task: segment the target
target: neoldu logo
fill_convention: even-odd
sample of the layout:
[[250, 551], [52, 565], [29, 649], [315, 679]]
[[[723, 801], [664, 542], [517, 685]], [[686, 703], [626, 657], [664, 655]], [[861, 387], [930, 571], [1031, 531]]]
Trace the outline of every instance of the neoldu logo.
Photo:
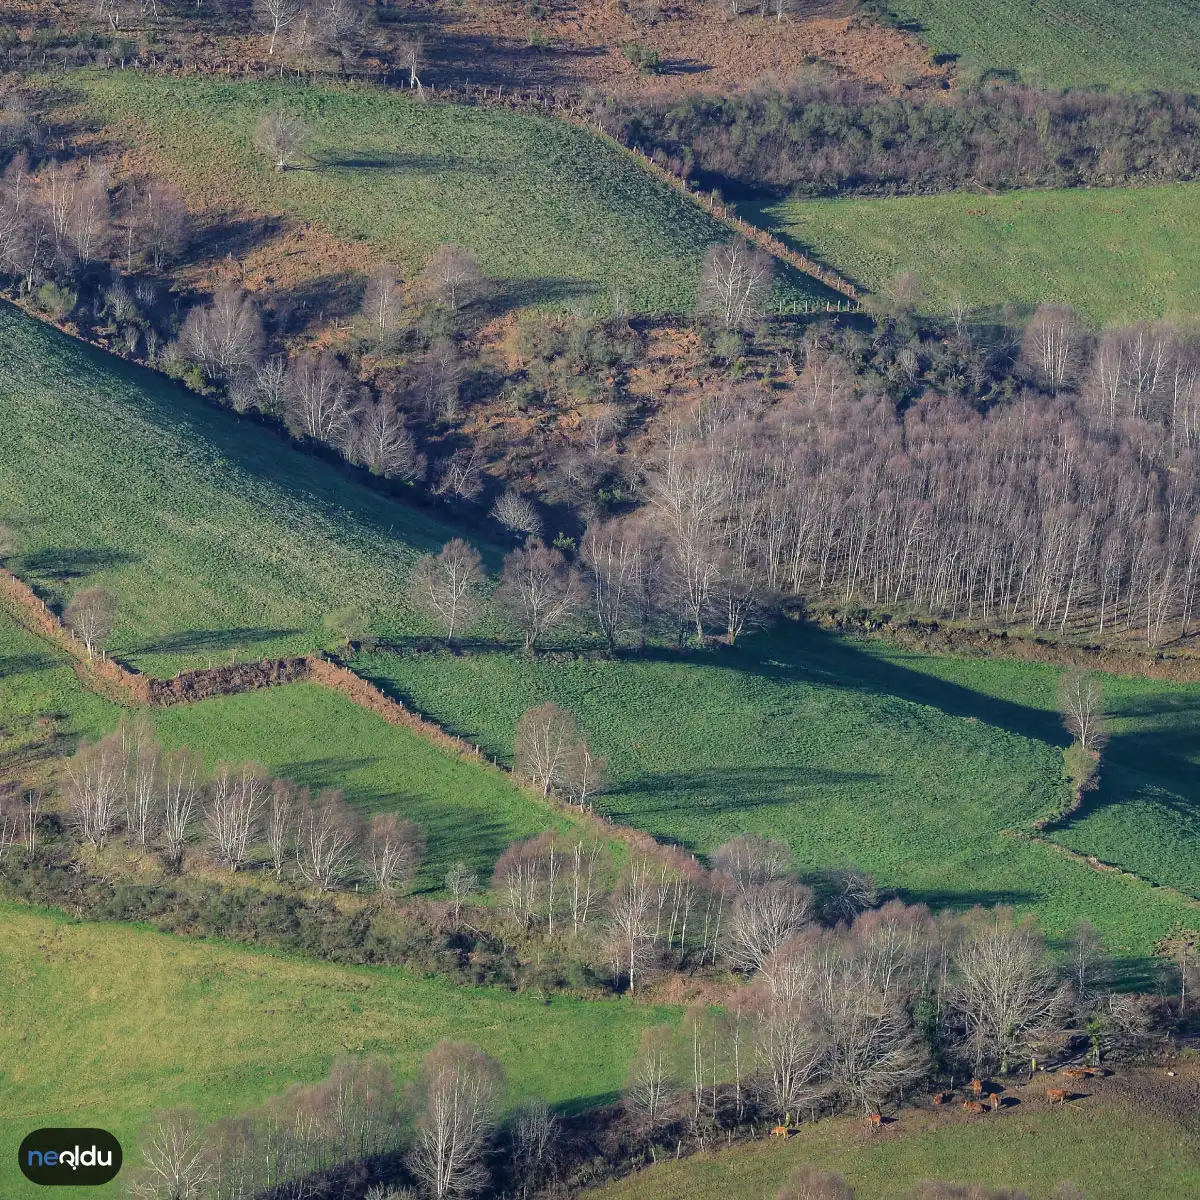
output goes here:
[[22, 1142], [18, 1152], [20, 1171], [32, 1182], [46, 1186], [67, 1185], [80, 1186], [101, 1185], [113, 1179], [122, 1167], [122, 1152], [120, 1143], [110, 1132], [94, 1128], [43, 1128], [30, 1133]]

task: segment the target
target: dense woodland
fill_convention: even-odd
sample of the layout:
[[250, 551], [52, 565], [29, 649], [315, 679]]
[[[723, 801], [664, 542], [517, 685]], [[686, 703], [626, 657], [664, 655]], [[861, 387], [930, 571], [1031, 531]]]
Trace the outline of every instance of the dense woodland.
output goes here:
[[738, 96], [699, 95], [665, 106], [607, 104], [601, 112], [608, 130], [673, 169], [730, 195], [760, 191], [792, 195], [877, 194], [924, 194], [976, 188], [1103, 186], [1173, 182], [1194, 179], [1200, 174], [1200, 102], [1195, 96], [1155, 94], [1120, 95], [1099, 91], [1045, 92], [1026, 87], [987, 87], [954, 93], [936, 102], [891, 96], [857, 83], [832, 82], [801, 85], [785, 92], [765, 90]]

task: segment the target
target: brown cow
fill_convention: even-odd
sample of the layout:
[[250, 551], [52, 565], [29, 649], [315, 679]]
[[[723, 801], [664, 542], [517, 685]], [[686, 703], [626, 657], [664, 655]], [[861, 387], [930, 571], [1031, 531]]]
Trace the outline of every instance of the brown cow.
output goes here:
[[1003, 1107], [1004, 1101], [1000, 1094], [996, 1093], [991, 1093], [986, 1099], [989, 1106], [992, 1110], [997, 1110]]
[[962, 1106], [965, 1111], [974, 1115], [980, 1115], [984, 1113], [984, 1105], [978, 1101], [969, 1100], [964, 1102]]
[[770, 1136], [775, 1137], [788, 1137], [790, 1132], [787, 1126], [782, 1125], [778, 1125], [772, 1128]]
[[1090, 1077], [1091, 1072], [1087, 1069], [1078, 1067], [1064, 1069], [1061, 1073], [1063, 1077], [1071, 1079], [1082, 1079]]
[[1049, 1088], [1046, 1093], [1047, 1100], [1052, 1104], [1057, 1103], [1061, 1105], [1065, 1104], [1070, 1093], [1068, 1089], [1062, 1088]]
[[970, 1089], [973, 1094], [977, 1096], [981, 1095], [983, 1091], [983, 1083], [980, 1079], [976, 1078], [970, 1082]]
[[941, 1106], [950, 1102], [953, 1098], [953, 1093], [942, 1092], [935, 1094], [932, 1098], [932, 1103], [936, 1106]]
[[882, 1115], [879, 1113], [870, 1113], [866, 1118], [869, 1125], [876, 1127], [882, 1126], [883, 1120]]

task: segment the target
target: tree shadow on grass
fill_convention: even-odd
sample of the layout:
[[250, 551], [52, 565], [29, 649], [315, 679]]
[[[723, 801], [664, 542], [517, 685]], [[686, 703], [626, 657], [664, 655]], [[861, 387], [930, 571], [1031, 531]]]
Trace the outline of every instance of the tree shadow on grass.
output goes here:
[[254, 627], [236, 627], [232, 628], [186, 631], [132, 646], [125, 652], [132, 654], [211, 652], [229, 650], [283, 638], [295, 636], [301, 630], [293, 628]]
[[45, 655], [37, 653], [9, 655], [0, 657], [0, 678], [4, 678], [42, 671], [59, 665], [52, 659]]
[[17, 556], [14, 562], [15, 573], [33, 585], [61, 585], [97, 572], [138, 561], [138, 556], [118, 549], [99, 547], [73, 547], [69, 548], [52, 548]]

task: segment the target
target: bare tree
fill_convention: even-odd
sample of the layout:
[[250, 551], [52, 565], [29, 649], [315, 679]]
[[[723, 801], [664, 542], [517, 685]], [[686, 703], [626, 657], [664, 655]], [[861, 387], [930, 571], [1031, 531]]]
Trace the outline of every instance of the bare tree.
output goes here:
[[471, 299], [478, 290], [484, 278], [471, 251], [452, 245], [441, 245], [430, 254], [421, 272], [421, 283], [427, 292], [454, 312]]
[[285, 408], [287, 423], [296, 436], [305, 436], [337, 446], [350, 427], [353, 410], [348, 377], [345, 371], [331, 354], [325, 353], [318, 356], [301, 355], [291, 360], [287, 375]]
[[525, 546], [514, 550], [505, 558], [502, 582], [496, 593], [497, 598], [523, 631], [525, 652], [530, 653], [542, 636], [562, 623], [576, 611], [581, 596], [577, 576], [558, 549], [546, 547], [536, 540], [532, 540]]
[[543, 530], [542, 522], [535, 506], [528, 498], [510, 490], [506, 490], [494, 502], [490, 514], [493, 518], [510, 531], [528, 537], [541, 538]]
[[554, 1144], [559, 1126], [559, 1119], [544, 1100], [534, 1099], [520, 1105], [510, 1125], [510, 1135], [512, 1140], [514, 1172], [520, 1183], [522, 1200], [537, 1190], [552, 1170], [554, 1158]]
[[302, 0], [256, 0], [256, 7], [264, 24], [270, 28], [269, 57], [274, 55], [277, 40], [281, 32], [291, 25], [303, 8]]
[[469, 448], [460, 447], [448, 458], [440, 462], [437, 474], [437, 483], [433, 490], [436, 495], [452, 495], [464, 500], [473, 500], [483, 488], [483, 458], [478, 445], [473, 443]]
[[514, 769], [519, 778], [525, 780], [547, 796], [561, 787], [570, 760], [582, 739], [578, 724], [571, 714], [552, 702], [547, 702], [525, 712], [519, 720], [514, 737]]
[[416, 441], [393, 401], [384, 396], [363, 405], [358, 412], [351, 432], [346, 439], [346, 454], [351, 461], [364, 466], [374, 474], [386, 478], [408, 481], [418, 479], [425, 474], [426, 458], [417, 452]]
[[391, 896], [398, 890], [410, 886], [424, 857], [426, 842], [423, 832], [414, 821], [399, 818], [395, 813], [375, 815], [370, 821], [366, 867], [371, 878], [382, 895]]
[[459, 537], [444, 545], [438, 556], [424, 555], [417, 563], [410, 580], [411, 595], [417, 606], [444, 629], [448, 641], [453, 642], [456, 630], [470, 628], [478, 614], [485, 577], [479, 552]]
[[143, 257], [159, 271], [185, 249], [188, 240], [190, 219], [185, 202], [176, 189], [167, 184], [150, 180], [139, 190], [131, 184], [124, 199], [127, 267], [131, 270], [135, 243]]
[[632, 1064], [624, 1091], [625, 1102], [628, 1108], [652, 1127], [667, 1120], [678, 1086], [671, 1070], [668, 1044], [670, 1032], [669, 1027], [650, 1027], [643, 1031], [639, 1051]]
[[1095, 676], [1087, 672], [1075, 670], [1066, 673], [1060, 678], [1058, 697], [1064, 726], [1086, 751], [1099, 752], [1108, 741], [1107, 722], [1101, 685]]
[[1067, 941], [1067, 958], [1070, 968], [1072, 984], [1079, 998], [1085, 1002], [1092, 1000], [1109, 981], [1112, 965], [1097, 931], [1090, 921], [1081, 918], [1073, 927]]
[[151, 841], [159, 815], [161, 783], [161, 747], [153, 735], [153, 726], [148, 714], [141, 712], [131, 720], [123, 720], [119, 729], [124, 755], [124, 778], [123, 783], [126, 830], [136, 845], [145, 849]]
[[977, 1071], [996, 1063], [1005, 1074], [1014, 1057], [1040, 1045], [1053, 1033], [1065, 1009], [1067, 995], [1049, 964], [1041, 936], [1028, 924], [1016, 924], [1010, 914], [998, 913], [972, 928], [953, 957], [958, 980], [953, 1002], [965, 1025], [967, 1047]]
[[262, 813], [270, 789], [265, 772], [255, 764], [244, 764], [240, 768], [223, 763], [218, 769], [204, 813], [207, 841], [216, 858], [233, 872], [247, 864], [252, 846], [259, 833]]
[[593, 754], [587, 741], [581, 737], [568, 751], [558, 773], [558, 785], [568, 800], [582, 810], [591, 809], [593, 798], [603, 790], [607, 783], [607, 759]]
[[257, 145], [275, 164], [276, 170], [282, 172], [296, 162], [309, 132], [301, 117], [279, 110], [262, 116], [255, 133]]
[[282, 877], [284, 865], [294, 838], [293, 816], [295, 807], [295, 789], [293, 784], [284, 780], [273, 780], [271, 790], [271, 802], [266, 821], [266, 840], [272, 868], [277, 879]]
[[739, 238], [726, 244], [710, 247], [700, 279], [699, 305], [700, 311], [715, 314], [726, 329], [743, 328], [753, 323], [767, 301], [771, 288], [774, 264], [771, 256]]
[[637, 616], [637, 601], [641, 579], [646, 563], [643, 536], [628, 520], [589, 526], [581, 544], [580, 557], [586, 569], [593, 599], [593, 609], [597, 624], [611, 651], [615, 651]]
[[116, 613], [116, 600], [104, 587], [94, 586], [82, 590], [73, 597], [63, 614], [63, 621], [83, 642], [89, 659], [93, 659], [97, 650], [102, 651], [112, 629]]
[[445, 886], [452, 898], [455, 926], [459, 922], [462, 906], [465, 901], [478, 890], [479, 876], [464, 863], [459, 860], [447, 871], [444, 881]]
[[254, 300], [232, 285], [223, 285], [215, 291], [211, 305], [195, 307], [189, 311], [180, 333], [179, 344], [181, 352], [186, 358], [199, 364], [210, 378], [229, 377], [242, 370], [252, 369], [258, 361], [263, 341], [262, 324]]
[[122, 740], [120, 734], [112, 734], [93, 744], [84, 743], [66, 765], [67, 795], [71, 822], [81, 839], [97, 849], [102, 849], [116, 827], [119, 816], [124, 782], [124, 758]]
[[195, 815], [199, 807], [201, 770], [198, 756], [184, 749], [165, 755], [162, 768], [163, 804], [161, 833], [165, 857], [172, 868], [178, 870], [182, 864], [187, 842]]
[[812, 918], [813, 894], [806, 886], [780, 880], [751, 887], [740, 894], [735, 901], [728, 929], [731, 957], [736, 966], [747, 971], [758, 971], [787, 939], [803, 927]]
[[475, 1047], [444, 1040], [425, 1056], [417, 1086], [419, 1110], [416, 1144], [409, 1158], [411, 1168], [435, 1199], [473, 1195], [485, 1186], [488, 1176], [484, 1160], [487, 1142], [495, 1123], [495, 1111], [503, 1081], [501, 1069], [491, 1058]]
[[641, 858], [630, 863], [610, 901], [607, 928], [609, 954], [616, 979], [625, 981], [631, 994], [635, 991], [636, 984], [654, 963], [655, 949], [651, 919], [653, 899], [652, 872], [648, 862]]
[[756, 887], [786, 878], [792, 868], [792, 854], [790, 848], [783, 843], [755, 835], [739, 835], [718, 847], [712, 854], [712, 866], [732, 879], [741, 893], [745, 893]]
[[424, 40], [421, 36], [409, 34], [401, 37], [396, 47], [396, 54], [397, 60], [409, 73], [409, 86], [423, 92], [420, 76], [420, 72], [424, 66]]
[[128, 1183], [130, 1194], [138, 1200], [198, 1200], [207, 1195], [212, 1177], [211, 1165], [206, 1156], [201, 1127], [193, 1112], [175, 1111], [161, 1114], [144, 1135], [141, 1144], [142, 1166]]
[[1083, 334], [1077, 314], [1068, 306], [1043, 304], [1038, 307], [1026, 331], [1022, 351], [1025, 360], [1041, 381], [1054, 393], [1063, 389], [1073, 377], [1077, 365]]
[[359, 845], [361, 818], [345, 803], [342, 793], [335, 789], [326, 789], [314, 800], [309, 799], [301, 805], [296, 842], [296, 861], [301, 877], [321, 891], [331, 890], [339, 885], [353, 869]]
[[400, 281], [396, 269], [388, 263], [382, 263], [373, 270], [367, 282], [362, 305], [363, 316], [368, 320], [379, 343], [384, 345], [395, 331], [401, 305]]

